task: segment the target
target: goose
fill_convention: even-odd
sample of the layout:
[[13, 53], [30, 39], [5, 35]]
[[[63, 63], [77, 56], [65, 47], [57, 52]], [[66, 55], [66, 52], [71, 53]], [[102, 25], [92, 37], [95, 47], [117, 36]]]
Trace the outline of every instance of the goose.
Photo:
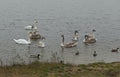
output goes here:
[[42, 41], [39, 41], [38, 47], [44, 48], [45, 46], [45, 41], [44, 43], [45, 38], [42, 38]]
[[74, 37], [73, 37], [72, 41], [78, 41], [78, 32], [77, 29], [74, 33]]
[[31, 58], [35, 58], [40, 59], [40, 54], [36, 54], [38, 55], [30, 55]]
[[94, 51], [93, 56], [94, 57], [98, 56], [97, 55], [96, 51]]
[[35, 32], [30, 32], [28, 33], [31, 40], [32, 39], [40, 39], [41, 37], [41, 35], [36, 32], [38, 31], [33, 31]]
[[18, 44], [31, 44], [31, 41], [29, 39], [28, 41], [24, 39], [12, 39]]
[[62, 39], [61, 47], [69, 48], [76, 47], [77, 46], [78, 42], [72, 42], [64, 44], [64, 35], [61, 35]]
[[94, 38], [90, 38], [90, 40], [88, 35], [85, 35], [85, 37], [83, 41], [85, 43], [95, 43], [96, 41], [96, 39]]
[[118, 52], [119, 48], [115, 48], [117, 49], [112, 49], [111, 52]]

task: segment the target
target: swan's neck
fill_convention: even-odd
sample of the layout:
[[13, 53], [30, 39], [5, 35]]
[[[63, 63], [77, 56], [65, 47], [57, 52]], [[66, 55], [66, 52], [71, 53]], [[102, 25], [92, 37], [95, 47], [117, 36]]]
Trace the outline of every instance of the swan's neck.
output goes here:
[[34, 24], [34, 29], [37, 29], [37, 23], [38, 23], [35, 19]]
[[31, 43], [31, 41], [28, 35], [28, 42]]
[[94, 39], [95, 37], [95, 35], [93, 30], [91, 34]]
[[62, 42], [64, 45], [64, 35], [62, 38]]

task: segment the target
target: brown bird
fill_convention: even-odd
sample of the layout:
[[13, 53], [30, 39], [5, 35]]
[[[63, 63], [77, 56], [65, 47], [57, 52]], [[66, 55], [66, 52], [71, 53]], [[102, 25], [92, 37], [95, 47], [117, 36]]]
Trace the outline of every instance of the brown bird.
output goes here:
[[74, 42], [64, 43], [64, 35], [61, 35], [62, 39], [61, 47], [69, 48], [76, 47], [78, 43], [79, 42]]
[[117, 49], [112, 49], [111, 52], [118, 52], [119, 48], [115, 48]]

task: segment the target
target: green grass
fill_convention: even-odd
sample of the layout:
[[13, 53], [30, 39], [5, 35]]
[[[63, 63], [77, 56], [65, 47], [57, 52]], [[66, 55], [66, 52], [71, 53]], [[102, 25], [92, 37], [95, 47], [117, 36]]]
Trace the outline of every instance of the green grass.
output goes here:
[[120, 77], [120, 63], [96, 63], [85, 65], [81, 64], [83, 65], [77, 65], [79, 66], [75, 65], [66, 64], [52, 63], [46, 63], [34, 62], [34, 63], [27, 65], [17, 65], [4, 67], [0, 67], [0, 77]]

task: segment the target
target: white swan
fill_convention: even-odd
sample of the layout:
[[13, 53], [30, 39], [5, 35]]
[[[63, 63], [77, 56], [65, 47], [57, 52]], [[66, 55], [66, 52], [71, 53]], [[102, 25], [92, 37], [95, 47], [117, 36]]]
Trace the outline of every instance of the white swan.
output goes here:
[[34, 23], [33, 25], [29, 25], [25, 27], [23, 27], [27, 30], [37, 30], [37, 24], [38, 22], [35, 18]]
[[27, 30], [34, 30], [32, 29], [37, 30], [37, 26], [33, 25], [29, 25], [25, 27], [23, 27]]
[[31, 43], [30, 40], [28, 41], [24, 39], [12, 39], [18, 44], [26, 44], [26, 45]]
[[33, 25], [29, 25], [23, 28], [27, 29], [25, 30], [29, 30], [33, 29]]
[[43, 38], [42, 41], [39, 41], [38, 46], [39, 47], [44, 48], [45, 46], [45, 41], [44, 43], [45, 38]]

